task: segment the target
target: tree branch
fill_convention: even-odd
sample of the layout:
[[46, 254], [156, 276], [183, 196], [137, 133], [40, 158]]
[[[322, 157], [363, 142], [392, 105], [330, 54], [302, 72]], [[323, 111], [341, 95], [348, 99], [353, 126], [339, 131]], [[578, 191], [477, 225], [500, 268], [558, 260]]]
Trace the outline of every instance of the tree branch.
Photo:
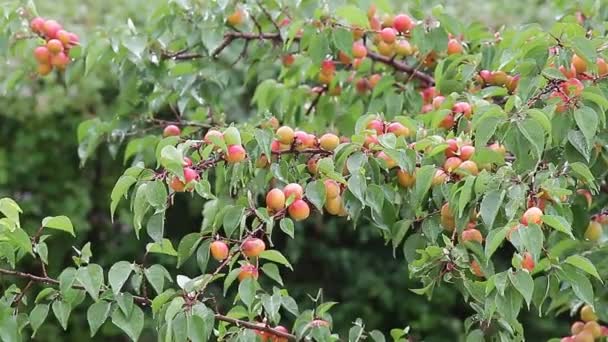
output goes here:
[[[260, 323], [252, 323], [236, 319], [216, 313], [215, 315], [215, 319], [233, 324], [237, 326], [267, 332], [277, 336], [286, 338], [291, 341], [296, 341], [295, 335], [290, 334], [279, 331], [265, 325], [257, 325]], [[36, 282], [55, 285], [59, 285], [59, 281], [49, 277], [42, 277], [32, 274], [13, 270], [9, 270], [0, 268], [0, 274], [6, 274], [31, 280], [26, 287], [30, 287], [32, 282]], [[133, 296], [133, 299], [140, 304], [148, 306], [153, 302], [150, 299], [139, 296]], [[72, 288], [79, 289], [84, 289], [84, 287], [77, 285], [72, 285]], [[24, 293], [25, 289], [21, 292]]]
[[[260, 33], [260, 34], [248, 32], [227, 32], [224, 36], [223, 42], [210, 53], [211, 58], [217, 58], [221, 52], [233, 42], [233, 41], [241, 39], [246, 40], [268, 40], [276, 42], [283, 42], [283, 39], [279, 33]], [[399, 71], [409, 74], [430, 86], [435, 84], [434, 78], [418, 70], [411, 66], [388, 57], [383, 56], [368, 50], [367, 56], [374, 61], [385, 64]], [[166, 55], [170, 58], [176, 60], [187, 60], [205, 57], [199, 53], [189, 53], [185, 52], [172, 55]], [[300, 41], [300, 36], [294, 37], [294, 41]]]

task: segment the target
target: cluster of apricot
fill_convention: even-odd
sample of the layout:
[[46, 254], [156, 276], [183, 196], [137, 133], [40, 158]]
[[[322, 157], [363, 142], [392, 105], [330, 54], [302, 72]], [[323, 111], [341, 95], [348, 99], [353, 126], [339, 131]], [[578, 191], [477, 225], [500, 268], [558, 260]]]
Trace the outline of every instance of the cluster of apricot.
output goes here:
[[[466, 102], [460, 101], [452, 104], [451, 112], [447, 114], [445, 118], [440, 122], [439, 126], [445, 129], [452, 129], [459, 118], [461, 116], [467, 119], [471, 119], [472, 113], [472, 106]], [[435, 87], [430, 87], [423, 89], [420, 93], [423, 100], [423, 105], [421, 109], [421, 113], [427, 113], [441, 108], [446, 99], [446, 98], [437, 91]]]
[[509, 75], [505, 72], [500, 70], [497, 71], [481, 70], [478, 75], [477, 80], [480, 85], [485, 86], [492, 86], [505, 87], [511, 94], [515, 91], [519, 82], [520, 76], [518, 75], [513, 76]]
[[584, 305], [580, 311], [580, 321], [574, 322], [571, 326], [571, 336], [563, 337], [560, 342], [592, 342], [604, 336], [608, 336], [608, 327], [600, 325], [598, 322], [598, 316], [590, 305]]
[[284, 211], [287, 204], [287, 211], [292, 219], [296, 221], [304, 220], [310, 216], [310, 208], [307, 202], [303, 199], [304, 193], [302, 186], [296, 183], [289, 183], [282, 189], [275, 188], [271, 189], [266, 195], [266, 205], [269, 211], [273, 213]]
[[79, 38], [75, 33], [69, 32], [63, 29], [61, 25], [56, 20], [46, 20], [40, 17], [36, 17], [30, 22], [30, 26], [33, 32], [37, 34], [45, 40], [44, 44], [39, 46], [34, 49], [34, 56], [38, 64], [37, 70], [39, 75], [44, 76], [50, 74], [54, 67], [58, 70], [64, 70], [70, 61], [69, 54], [69, 50], [79, 43]]
[[[253, 237], [247, 237], [242, 243], [240, 247], [241, 253], [248, 258], [256, 258], [266, 250], [266, 246], [263, 240]], [[218, 239], [210, 244], [210, 252], [213, 258], [218, 261], [224, 261], [229, 257], [230, 249], [229, 245], [222, 240]], [[244, 279], [251, 278], [257, 279], [259, 275], [257, 267], [247, 261], [241, 267], [238, 276], [239, 281], [243, 281]]]

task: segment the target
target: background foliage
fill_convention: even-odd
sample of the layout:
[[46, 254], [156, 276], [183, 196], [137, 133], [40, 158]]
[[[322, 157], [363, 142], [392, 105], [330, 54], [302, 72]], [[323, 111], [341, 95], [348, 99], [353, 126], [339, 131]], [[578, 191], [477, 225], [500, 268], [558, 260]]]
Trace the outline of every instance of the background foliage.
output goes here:
[[[46, 215], [68, 215], [77, 229], [76, 240], [67, 235], [54, 238], [50, 273], [55, 274], [71, 262], [71, 244], [79, 248], [91, 241], [96, 262], [106, 267], [120, 260], [127, 260], [145, 247], [145, 242], [136, 239], [130, 226], [130, 213], [122, 208], [113, 224], [109, 217], [110, 190], [124, 169], [124, 145], [120, 146], [121, 136], [112, 137], [115, 143], [103, 143], [83, 166], [81, 159], [86, 153], [78, 146], [77, 129], [82, 121], [94, 118], [109, 118], [130, 108], [133, 99], [119, 90], [128, 88], [129, 79], [116, 79], [109, 61], [102, 58], [92, 72], [83, 75], [86, 65], [81, 61], [70, 68], [63, 80], [43, 79], [23, 75], [26, 60], [7, 56], [0, 66], [0, 197], [9, 196], [17, 199], [25, 213], [22, 224], [30, 230], [37, 228], [39, 220]], [[462, 337], [464, 320], [471, 312], [456, 291], [447, 286], [439, 287], [430, 301], [409, 291], [417, 285], [409, 279], [407, 265], [394, 257], [375, 230], [367, 227], [364, 221], [356, 231], [332, 218], [310, 220], [299, 232], [296, 240], [280, 238], [276, 245], [292, 261], [297, 272], [284, 274], [284, 280], [297, 302], [306, 301], [308, 294], [315, 295], [318, 288], [323, 288], [324, 299], [340, 302], [333, 312], [335, 331], [345, 332], [357, 317], [363, 318], [369, 328], [385, 331], [404, 324], [410, 325], [414, 335], [424, 337], [425, 341], [444, 341]], [[135, 27], [145, 31], [143, 24], [163, 0], [89, 1], [64, 0], [60, 3], [42, 0], [36, 3], [38, 11], [46, 17], [58, 19], [80, 35], [84, 45], [94, 46], [101, 32], [124, 32], [130, 19]], [[599, 2], [587, 1], [445, 1], [445, 10], [467, 23], [478, 21], [497, 29], [503, 25], [514, 26], [536, 21], [547, 27], [559, 16], [581, 7], [596, 8]], [[251, 75], [247, 69], [237, 66], [224, 74], [231, 84], [220, 98], [230, 121], [244, 119], [252, 113], [253, 84], [245, 81], [252, 78], [263, 79], [268, 75]], [[178, 203], [168, 213], [168, 238], [180, 237], [199, 228], [201, 201], [178, 199]], [[571, 320], [567, 312], [555, 318], [538, 318], [534, 310], [522, 314], [528, 340], [536, 341], [566, 334]], [[46, 323], [38, 332], [38, 341], [88, 340], [89, 334], [84, 308], [72, 314], [69, 329], [66, 333], [54, 322]], [[12, 43], [24, 51], [15, 55], [28, 56], [31, 46], [26, 42], [13, 42], [10, 37], [0, 35], [1, 51]], [[107, 323], [94, 339], [99, 341], [121, 336], [120, 330]], [[410, 7], [429, 13], [440, 1], [412, 1]], [[8, 286], [12, 279], [0, 277], [1, 285]], [[238, 51], [223, 57], [230, 61]], [[402, 1], [394, 1], [393, 8], [401, 6]], [[253, 72], [263, 73], [263, 67]]]

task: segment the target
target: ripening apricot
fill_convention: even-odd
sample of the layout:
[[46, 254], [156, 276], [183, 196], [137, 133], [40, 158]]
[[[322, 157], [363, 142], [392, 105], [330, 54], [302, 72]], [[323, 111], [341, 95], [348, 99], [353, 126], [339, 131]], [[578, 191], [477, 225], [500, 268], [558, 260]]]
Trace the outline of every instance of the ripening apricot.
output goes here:
[[589, 332], [594, 336], [592, 337], [597, 338], [601, 337], [602, 333], [601, 328], [597, 321], [590, 321], [586, 323], [585, 324], [583, 330]]
[[448, 232], [453, 232], [455, 228], [455, 219], [456, 218], [452, 217], [441, 215], [440, 217], [440, 221], [443, 228]]
[[340, 194], [340, 188], [339, 184], [335, 181], [331, 179], [326, 179], [324, 182], [325, 189], [326, 195], [326, 199], [332, 199], [338, 197]]
[[310, 209], [308, 205], [305, 201], [299, 199], [295, 201], [288, 207], [288, 212], [290, 216], [293, 220], [298, 221], [305, 220], [310, 214]]
[[281, 60], [284, 67], [288, 67], [292, 65], [294, 63], [295, 59], [294, 55], [292, 54], [287, 54], [282, 56]]
[[445, 100], [445, 97], [440, 95], [439, 95], [432, 99], [432, 105], [434, 109], [439, 109]]
[[486, 84], [490, 84], [492, 80], [492, 72], [488, 70], [481, 70], [479, 73], [479, 75], [482, 81]]
[[400, 169], [397, 172], [397, 179], [399, 184], [403, 187], [408, 188], [412, 187], [415, 183], [415, 175], [411, 174], [409, 174], [406, 170]]
[[213, 144], [212, 137], [215, 137], [221, 140], [223, 140], [223, 135], [220, 131], [211, 129], [205, 134], [204, 138], [204, 142], [208, 144]]
[[45, 36], [49, 39], [55, 39], [57, 36], [57, 32], [63, 28], [61, 26], [57, 21], [53, 20], [46, 20], [44, 23], [43, 28], [43, 32]]
[[510, 93], [514, 93], [517, 88], [520, 79], [520, 75], [515, 75], [517, 76], [510, 77], [506, 85], [506, 87]]
[[296, 183], [291, 183], [286, 185], [283, 189], [283, 193], [284, 193], [286, 199], [290, 198], [293, 195], [294, 200], [299, 200], [303, 197], [304, 193], [303, 187]]
[[376, 135], [367, 135], [365, 138], [364, 143], [364, 147], [369, 148], [373, 147], [374, 145], [378, 145], [379, 143], [378, 139]]
[[380, 135], [384, 133], [384, 124], [381, 120], [375, 119], [369, 122], [366, 127], [367, 127], [367, 129], [375, 130], [378, 135]]
[[316, 175], [318, 172], [318, 158], [313, 158], [315, 157], [311, 158], [307, 161], [307, 169], [312, 175]]
[[542, 218], [543, 212], [540, 208], [536, 207], [531, 207], [526, 210], [522, 216], [521, 221], [522, 224], [527, 226], [530, 223], [534, 223], [538, 225], [542, 224]]
[[447, 181], [448, 177], [444, 170], [443, 170], [440, 169], [436, 170], [435, 174], [432, 179], [432, 185], [436, 186], [444, 183]]
[[585, 325], [585, 323], [581, 321], [577, 321], [572, 324], [571, 327], [570, 332], [571, 330], [572, 335], [575, 335], [581, 332], [583, 329]]
[[411, 133], [410, 132], [408, 128], [402, 124], [398, 122], [393, 122], [387, 125], [386, 132], [388, 133], [392, 133], [396, 136], [398, 137], [403, 136], [407, 136]]
[[508, 75], [503, 71], [495, 71], [491, 73], [490, 79], [490, 83], [497, 86], [501, 86], [506, 85], [506, 84], [508, 80]]
[[[269, 342], [288, 342], [288, 340], [286, 337], [282, 337], [271, 334]], [[289, 333], [289, 330], [283, 326], [280, 326], [280, 325], [273, 328], [276, 331], [287, 334]]]
[[174, 136], [179, 136], [181, 133], [181, 131], [179, 127], [175, 125], [168, 125], [164, 128], [163, 132], [163, 136], [165, 137]]
[[380, 31], [380, 37], [384, 42], [388, 44], [392, 44], [395, 42], [396, 38], [396, 30], [391, 27], [386, 27]]
[[594, 342], [595, 339], [594, 338], [591, 332], [583, 330], [583, 331], [573, 337], [573, 341], [576, 342]]
[[415, 25], [415, 23], [412, 18], [405, 14], [399, 14], [394, 17], [393, 22], [393, 28], [399, 32], [403, 33], [407, 31], [410, 31]]
[[277, 188], [274, 188], [267, 193], [266, 198], [266, 205], [269, 210], [274, 211], [278, 211], [284, 209], [285, 205], [286, 198], [284, 192]]
[[47, 42], [46, 46], [48, 50], [51, 54], [57, 54], [63, 51], [63, 45], [61, 41], [57, 39], [51, 39]]
[[378, 158], [384, 160], [388, 169], [390, 169], [396, 166], [397, 166], [397, 164], [395, 160], [388, 155], [383, 151], [379, 151], [376, 156]]
[[503, 156], [506, 154], [506, 150], [505, 146], [496, 142], [494, 143], [489, 145], [488, 148], [493, 151], [502, 154]]
[[464, 160], [456, 170], [456, 172], [462, 175], [471, 175], [476, 176], [479, 174], [479, 170], [477, 165], [474, 161], [468, 160], [465, 161]]
[[264, 241], [258, 238], [247, 238], [243, 243], [241, 247], [242, 250], [244, 255], [248, 257], [256, 257], [260, 255], [264, 251], [266, 247]]
[[233, 26], [237, 26], [243, 23], [244, 22], [245, 14], [243, 10], [241, 9], [236, 9], [234, 12], [227, 17], [227, 21], [229, 25]]
[[601, 237], [603, 232], [602, 230], [602, 226], [599, 222], [592, 220], [587, 227], [585, 232], [584, 235], [585, 239], [586, 239], [592, 242], [597, 242], [599, 241]]
[[68, 65], [70, 61], [68, 56], [63, 52], [59, 52], [58, 54], [52, 55], [50, 61], [52, 66], [56, 67], [57, 69], [62, 70]]
[[190, 182], [198, 179], [199, 177], [198, 173], [193, 169], [189, 167], [186, 167], [183, 169], [184, 173], [184, 179], [186, 184], [190, 183]]
[[457, 54], [461, 54], [463, 51], [463, 47], [461, 43], [457, 40], [453, 38], [448, 41], [447, 50], [447, 54], [450, 55]]
[[285, 126], [281, 126], [283, 127], [278, 128], [276, 132], [277, 139], [280, 143], [290, 145], [292, 144], [295, 138], [295, 133], [291, 127]]
[[44, 64], [48, 64], [49, 63], [51, 54], [46, 46], [38, 46], [34, 51], [34, 56], [36, 60], [40, 63]]
[[561, 83], [560, 87], [565, 94], [572, 96], [579, 96], [582, 94], [584, 87], [583, 83], [578, 79], [576, 78], [571, 78], [566, 81]]
[[369, 80], [368, 78], [369, 88], [372, 89], [378, 84], [378, 82], [382, 79], [382, 75], [377, 73], [370, 75]]
[[455, 123], [455, 119], [453, 114], [452, 113], [448, 113], [440, 123], [439, 126], [442, 128], [446, 129], [450, 129], [454, 127]]
[[484, 274], [479, 264], [476, 260], [472, 260], [470, 265], [472, 273], [476, 276], [479, 277], [484, 277]]
[[279, 121], [276, 117], [272, 116], [267, 120], [266, 121], [261, 123], [260, 126], [263, 128], [272, 128], [273, 130], [277, 130], [279, 127]]
[[228, 245], [225, 242], [217, 240], [217, 241], [212, 242], [210, 246], [210, 250], [212, 257], [218, 261], [222, 261], [226, 259], [228, 257], [229, 251]]
[[185, 189], [185, 185], [177, 176], [173, 176], [175, 177], [172, 177], [170, 182], [169, 185], [174, 192], [183, 192]]
[[332, 60], [328, 59], [329, 60], [324, 60], [321, 65], [321, 73], [324, 74], [330, 75], [334, 73], [335, 71], [335, 64]]
[[608, 63], [602, 58], [598, 57], [596, 60], [596, 62], [598, 70], [598, 75], [600, 76], [604, 76], [608, 75]]
[[238, 280], [241, 281], [246, 280], [244, 279], [250, 278], [257, 279], [259, 275], [258, 269], [253, 265], [249, 264], [245, 264], [240, 267], [240, 271], [238, 275]]
[[256, 161], [255, 166], [257, 168], [261, 168], [259, 169], [265, 168], [269, 165], [269, 161], [267, 157], [266, 156], [262, 154]]
[[464, 161], [468, 160], [472, 157], [475, 152], [475, 147], [474, 147], [470, 145], [464, 145], [466, 146], [462, 146], [460, 150], [460, 158]]
[[575, 69], [577, 74], [584, 73], [587, 69], [587, 65], [586, 61], [579, 56], [575, 54], [574, 54], [571, 61], [572, 65]]
[[462, 231], [461, 235], [461, 239], [464, 241], [476, 241], [481, 244], [483, 241], [483, 237], [480, 231], [474, 228], [469, 228]]
[[45, 20], [44, 19], [40, 17], [35, 17], [37, 18], [32, 19], [30, 23], [30, 27], [34, 33], [42, 34], [44, 29]]
[[365, 58], [367, 55], [367, 49], [365, 45], [361, 42], [354, 42], [352, 48], [352, 54], [354, 58]]
[[310, 325], [313, 327], [318, 327], [322, 326], [329, 327], [329, 323], [327, 321], [319, 319], [314, 319], [316, 320], [311, 321]]
[[316, 142], [316, 137], [303, 131], [295, 131], [294, 133], [294, 137], [296, 150], [302, 151], [307, 149], [310, 148], [314, 147], [314, 146]]
[[338, 136], [334, 134], [330, 133], [327, 133], [320, 137], [319, 142], [321, 148], [328, 151], [333, 151], [339, 145], [340, 141]]
[[522, 256], [522, 259], [521, 264], [522, 268], [529, 271], [530, 272], [532, 272], [535, 266], [535, 264], [534, 260], [532, 256], [529, 252], [524, 252]]
[[452, 110], [455, 113], [462, 113], [464, 117], [469, 118], [470, 118], [472, 113], [472, 109], [470, 104], [466, 102], [458, 102], [453, 105]]
[[408, 56], [413, 54], [414, 50], [410, 43], [406, 40], [405, 39], [397, 41], [394, 45], [394, 50], [397, 55], [402, 56]]
[[456, 139], [449, 139], [445, 141], [448, 145], [446, 149], [444, 151], [445, 156], [447, 157], [451, 157], [458, 156], [459, 147], [458, 142]]
[[450, 173], [455, 170], [462, 164], [462, 160], [458, 157], [449, 157], [451, 158], [447, 158], [443, 166], [444, 170]]
[[193, 163], [191, 159], [188, 157], [184, 157], [182, 162], [182, 166], [187, 167], [191, 167]]
[[590, 305], [585, 305], [581, 308], [580, 313], [580, 317], [582, 321], [587, 322], [591, 321], [595, 321], [599, 318], [598, 317], [593, 309]]
[[230, 145], [227, 149], [227, 153], [225, 157], [225, 159], [228, 163], [233, 164], [238, 163], [246, 159], [246, 152], [242, 145]]
[[338, 197], [331, 198], [327, 198], [324, 206], [327, 212], [332, 215], [339, 215], [343, 206], [342, 199], [340, 196], [336, 196]]
[[394, 55], [396, 45], [393, 43], [390, 44], [383, 41], [380, 41], [377, 45], [377, 49], [380, 54], [387, 57], [390, 57]]

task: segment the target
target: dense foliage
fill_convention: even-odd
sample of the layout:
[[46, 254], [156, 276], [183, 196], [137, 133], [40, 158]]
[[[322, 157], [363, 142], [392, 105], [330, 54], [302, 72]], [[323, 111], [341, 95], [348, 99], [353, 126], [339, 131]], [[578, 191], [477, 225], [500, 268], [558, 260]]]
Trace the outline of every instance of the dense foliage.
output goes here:
[[[2, 126], [1, 164], [0, 183], [9, 185], [8, 197], [0, 198], [0, 247], [4, 292], [0, 302], [0, 339], [8, 341], [36, 338], [53, 340], [52, 333], [70, 328], [73, 338], [123, 335], [132, 339], [191, 340], [441, 340], [458, 333], [468, 340], [518, 340], [565, 336], [564, 341], [592, 341], [608, 334], [600, 322], [608, 320], [606, 241], [606, 115], [605, 10], [595, 2], [553, 4], [568, 13], [545, 29], [537, 24], [496, 29], [460, 21], [441, 7], [413, 7], [402, 12], [389, 2], [264, 1], [242, 3], [181, 1], [148, 3], [149, 16], [139, 15], [137, 6], [125, 8], [124, 25], [104, 25], [95, 33], [84, 34], [28, 4], [10, 3], [3, 7], [1, 26], [9, 73], [2, 80], [3, 103], [26, 116], [4, 116]], [[568, 311], [573, 317], [558, 330], [527, 325], [535, 315], [540, 323]], [[65, 164], [76, 162], [84, 168], [63, 174]], [[38, 190], [46, 193], [40, 200], [30, 200]], [[45, 156], [32, 152], [50, 146]]]

